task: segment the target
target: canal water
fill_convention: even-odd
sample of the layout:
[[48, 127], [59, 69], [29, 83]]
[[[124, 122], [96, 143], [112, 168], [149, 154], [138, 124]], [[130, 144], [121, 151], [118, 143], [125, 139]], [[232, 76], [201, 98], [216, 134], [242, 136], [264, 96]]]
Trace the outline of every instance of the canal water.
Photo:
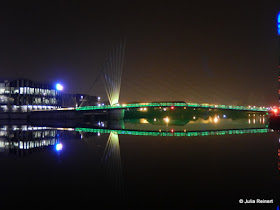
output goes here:
[[[61, 127], [46, 125], [29, 125], [23, 122], [2, 122], [0, 129], [0, 158], [1, 200], [11, 204], [53, 204], [57, 203], [68, 204], [90, 205], [96, 209], [104, 208], [123, 207], [130, 209], [143, 209], [169, 207], [173, 209], [203, 209], [213, 207], [227, 209], [235, 208], [260, 209], [277, 209], [280, 204], [280, 180], [278, 151], [279, 147], [279, 133], [269, 128], [267, 116], [262, 113], [246, 113], [241, 116], [219, 113], [201, 116], [193, 113], [187, 117], [155, 115], [148, 118], [127, 119], [117, 122], [107, 122], [99, 121], [87, 123], [76, 127], [66, 126]], [[270, 203], [251, 203], [259, 199]]]

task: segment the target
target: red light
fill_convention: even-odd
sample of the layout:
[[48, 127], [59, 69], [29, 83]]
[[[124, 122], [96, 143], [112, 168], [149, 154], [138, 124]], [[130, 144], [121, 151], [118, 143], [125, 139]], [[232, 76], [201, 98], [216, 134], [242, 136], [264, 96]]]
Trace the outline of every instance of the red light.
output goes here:
[[174, 133], [174, 129], [171, 129], [171, 132]]
[[171, 110], [174, 110], [174, 106], [171, 106]]
[[278, 109], [273, 109], [274, 114], [277, 114], [278, 113]]

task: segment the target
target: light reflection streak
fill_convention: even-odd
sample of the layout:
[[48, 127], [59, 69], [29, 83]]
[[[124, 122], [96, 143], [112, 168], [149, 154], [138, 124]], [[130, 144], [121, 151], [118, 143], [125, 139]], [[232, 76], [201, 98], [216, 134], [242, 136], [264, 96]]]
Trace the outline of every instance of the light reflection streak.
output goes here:
[[120, 152], [119, 137], [117, 133], [112, 131], [109, 136], [103, 155], [102, 160], [102, 167], [104, 170], [105, 175], [107, 184], [113, 188], [112, 190], [122, 197], [124, 192], [123, 181], [122, 170], [121, 157]]

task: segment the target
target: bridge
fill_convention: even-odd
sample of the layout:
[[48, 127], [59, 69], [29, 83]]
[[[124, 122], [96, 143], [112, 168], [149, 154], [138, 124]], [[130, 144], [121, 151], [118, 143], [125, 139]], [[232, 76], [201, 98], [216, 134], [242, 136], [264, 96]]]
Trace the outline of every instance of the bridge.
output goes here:
[[175, 102], [140, 103], [126, 104], [119, 104], [119, 98], [121, 85], [121, 81], [123, 65], [125, 46], [125, 40], [122, 40], [119, 44], [114, 47], [109, 55], [105, 61], [105, 63], [102, 67], [97, 77], [94, 81], [92, 86], [88, 92], [89, 92], [99, 77], [103, 80], [106, 92], [110, 105], [87, 106], [85, 97], [83, 101], [79, 107], [75, 108], [76, 111], [94, 111], [101, 110], [109, 112], [113, 112], [114, 109], [116, 113], [120, 113], [124, 110], [130, 108], [144, 108], [167, 107], [171, 107], [199, 108], [212, 109], [233, 110], [246, 111], [267, 112], [270, 110], [266, 107], [246, 106], [222, 105], [202, 103], [202, 104], [195, 103]]
[[264, 107], [248, 106], [242, 106], [222, 105], [207, 104], [189, 103], [168, 102], [160, 102], [158, 103], [144, 103], [124, 104], [105, 105], [95, 106], [90, 106], [80, 107], [76, 108], [76, 111], [89, 110], [100, 110], [121, 109], [134, 108], [161, 107], [177, 107], [196, 108], [214, 109], [233, 110], [246, 111], [267, 112], [268, 108]]

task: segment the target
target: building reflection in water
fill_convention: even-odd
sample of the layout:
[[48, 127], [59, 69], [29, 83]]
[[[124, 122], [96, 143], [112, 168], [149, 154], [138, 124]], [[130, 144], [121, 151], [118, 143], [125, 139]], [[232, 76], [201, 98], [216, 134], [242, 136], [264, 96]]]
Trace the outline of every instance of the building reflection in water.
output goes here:
[[0, 152], [5, 153], [9, 153], [19, 155], [24, 155], [45, 147], [52, 146], [58, 143], [57, 130], [53, 128], [45, 127], [33, 127], [25, 125], [16, 126], [15, 124], [11, 126], [2, 126], [0, 129]]

